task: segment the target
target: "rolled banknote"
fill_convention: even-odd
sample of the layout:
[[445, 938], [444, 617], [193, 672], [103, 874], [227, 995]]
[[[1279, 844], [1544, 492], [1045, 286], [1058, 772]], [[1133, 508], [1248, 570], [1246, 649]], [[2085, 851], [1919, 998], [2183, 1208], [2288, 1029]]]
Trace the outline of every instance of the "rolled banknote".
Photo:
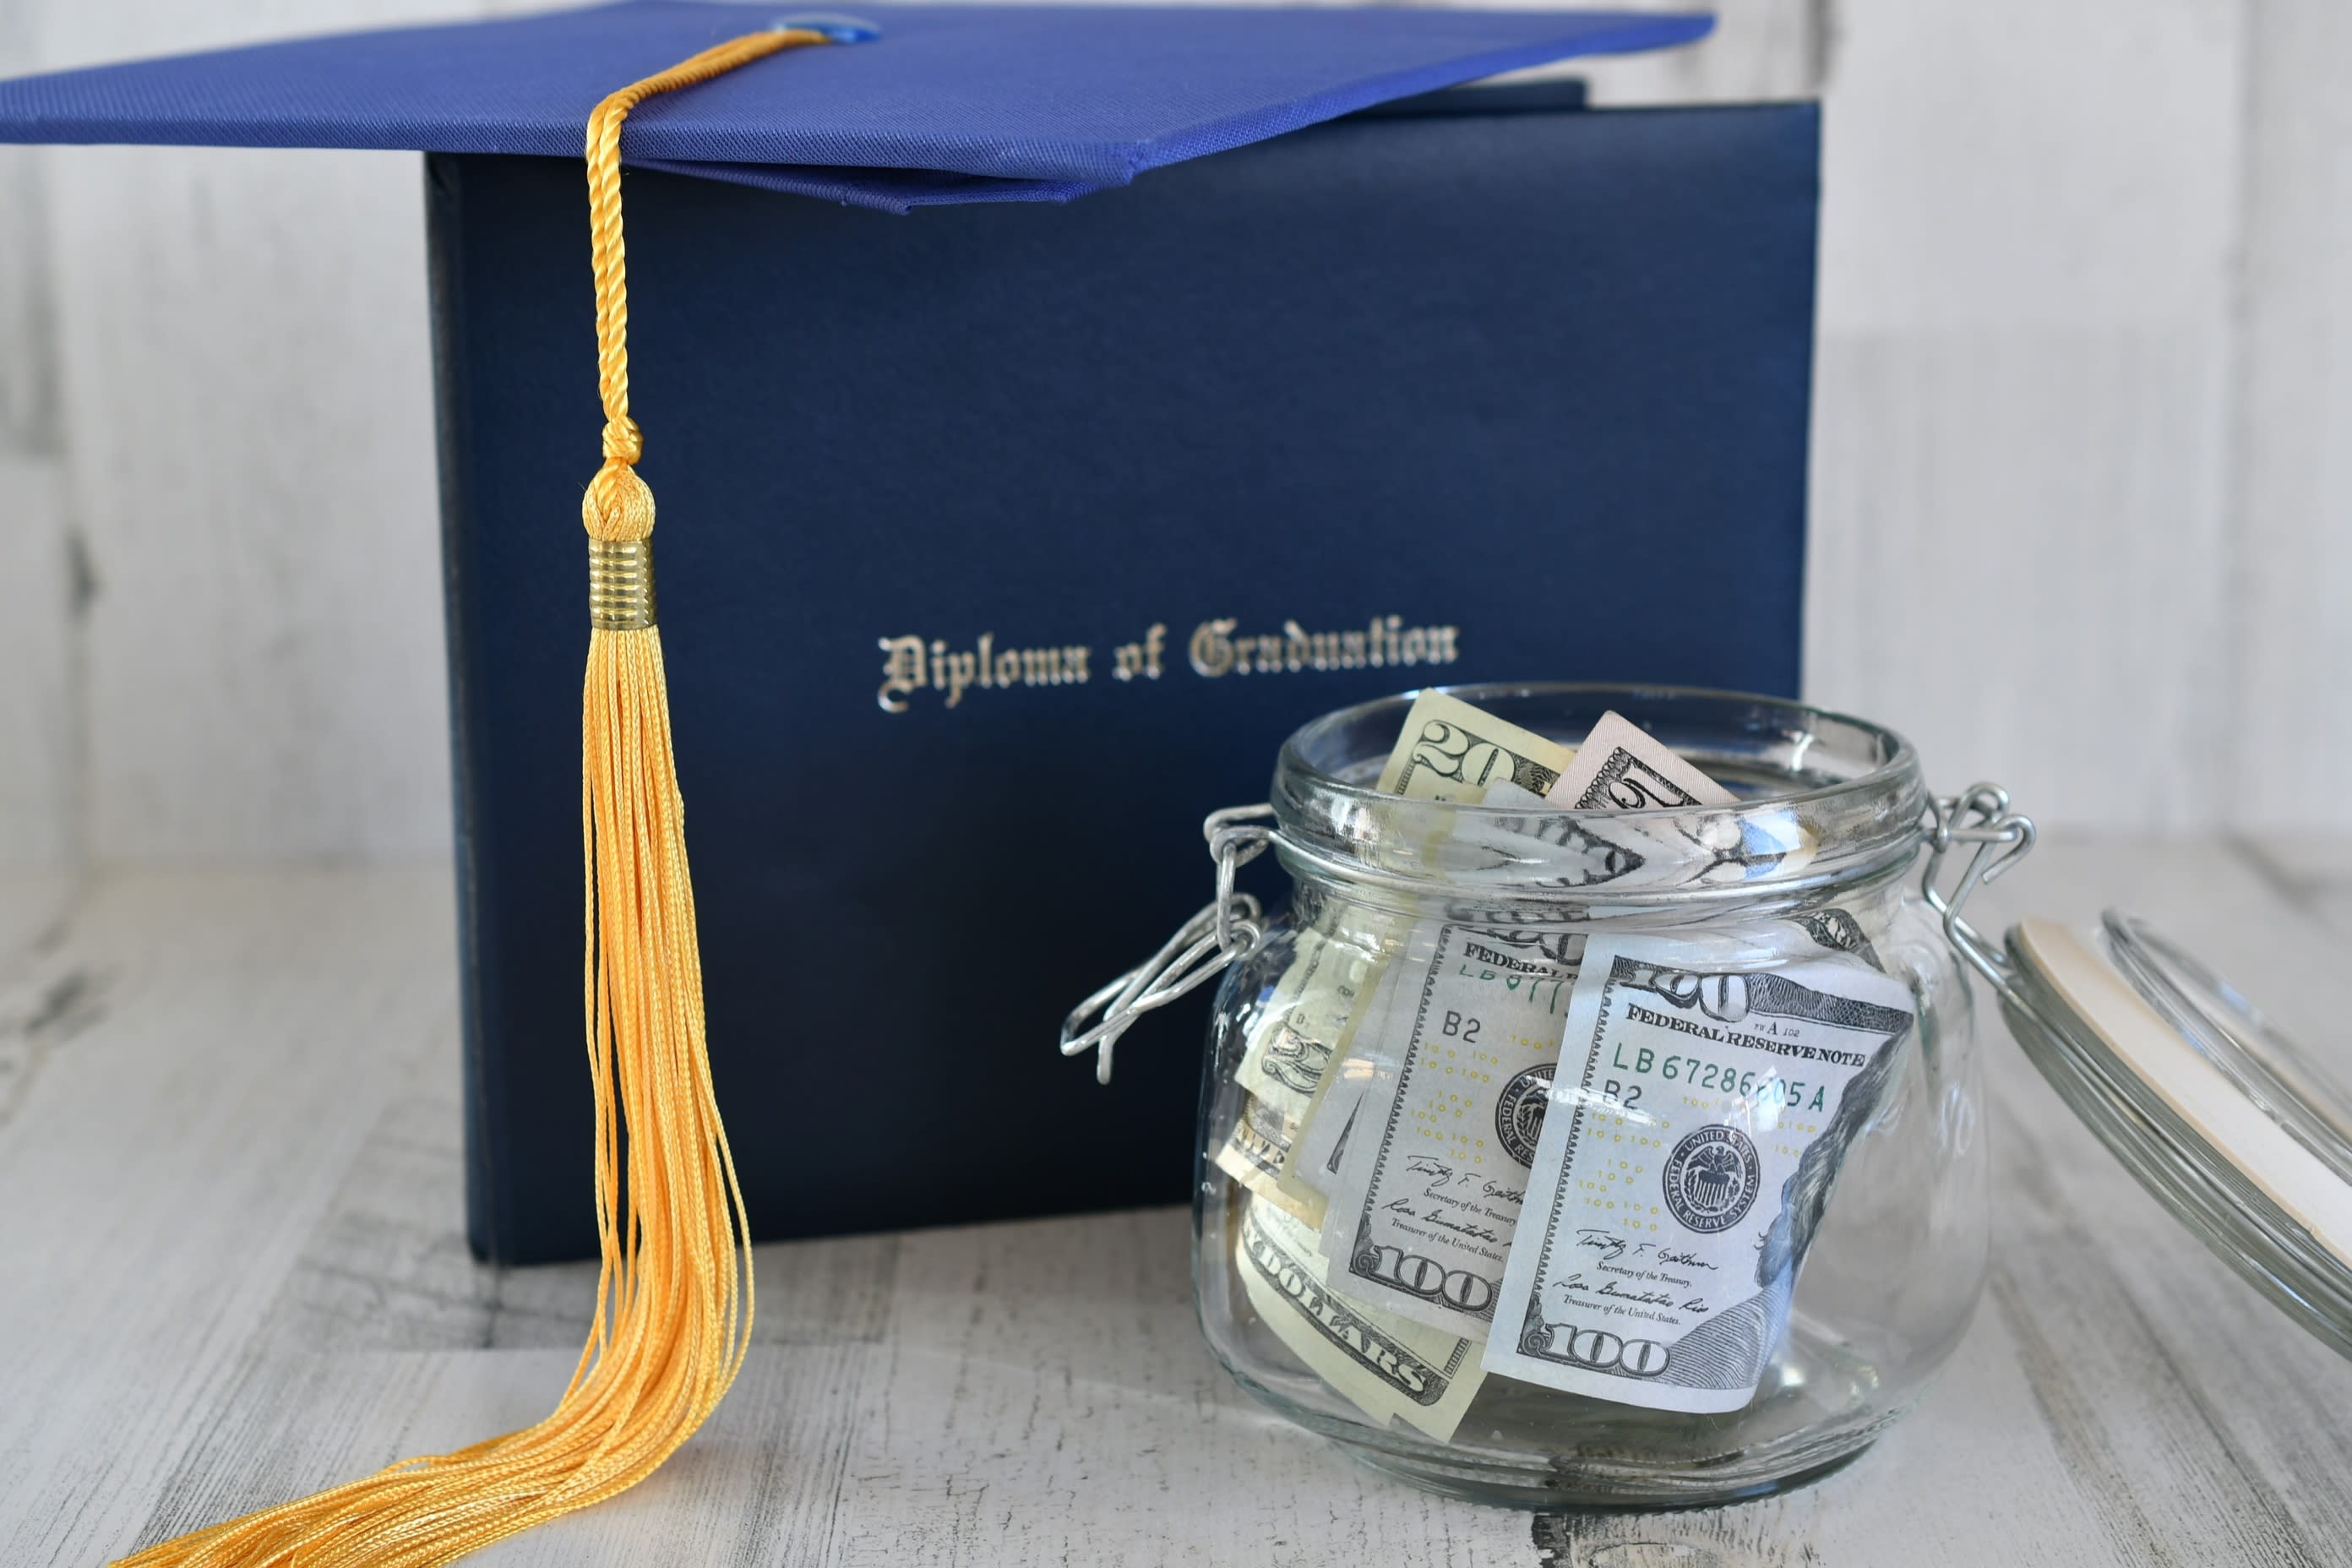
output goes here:
[[1318, 1377], [1379, 1422], [1397, 1418], [1442, 1441], [1452, 1437], [1483, 1380], [1479, 1342], [1396, 1318], [1340, 1294], [1326, 1282], [1326, 1264], [1316, 1249], [1314, 1230], [1284, 1211], [1254, 1199], [1244, 1205], [1236, 1231], [1234, 1265], [1247, 1299], [1259, 1318]]
[[1782, 1333], [1801, 1260], [1847, 1149], [1874, 1112], [1915, 1017], [1908, 988], [1854, 957], [1831, 953], [1756, 970], [1753, 934], [1703, 938], [1591, 937], [1569, 1003], [1566, 1038], [1486, 1347], [1489, 1370], [1523, 1381], [1622, 1403], [1691, 1413], [1734, 1411], [1748, 1404]]

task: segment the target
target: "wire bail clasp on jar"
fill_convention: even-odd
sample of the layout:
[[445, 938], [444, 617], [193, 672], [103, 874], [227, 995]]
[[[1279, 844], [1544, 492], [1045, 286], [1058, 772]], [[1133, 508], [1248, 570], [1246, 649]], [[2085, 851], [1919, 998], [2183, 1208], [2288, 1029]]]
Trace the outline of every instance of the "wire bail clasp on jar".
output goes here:
[[1216, 866], [1215, 900], [1190, 919], [1150, 959], [1092, 994], [1067, 1016], [1060, 1031], [1060, 1052], [1066, 1058], [1096, 1050], [1097, 1082], [1110, 1082], [1115, 1043], [1141, 1015], [1174, 1001], [1258, 951], [1265, 937], [1265, 921], [1257, 899], [1234, 888], [1238, 868], [1265, 852], [1276, 831], [1262, 823], [1274, 814], [1270, 804], [1219, 809], [1203, 821], [1203, 834]]
[[[2011, 993], [2011, 964], [1997, 943], [1990, 942], [1962, 917], [1962, 910], [1977, 889], [2000, 878], [2033, 849], [2038, 836], [2032, 819], [2011, 810], [2009, 791], [1990, 783], [1979, 783], [1959, 796], [1934, 798], [1930, 803], [1921, 829], [1928, 852], [1921, 875], [1921, 890], [1926, 902], [1941, 917], [1945, 937], [1957, 952], [2005, 995]], [[1958, 844], [1975, 847], [1961, 877], [1948, 899], [1937, 886], [1948, 854]]]

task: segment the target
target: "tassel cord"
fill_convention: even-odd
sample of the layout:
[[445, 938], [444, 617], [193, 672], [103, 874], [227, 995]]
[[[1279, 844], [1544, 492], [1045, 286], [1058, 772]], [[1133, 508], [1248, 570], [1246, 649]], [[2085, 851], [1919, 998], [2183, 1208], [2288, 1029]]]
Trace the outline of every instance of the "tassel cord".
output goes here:
[[649, 1476], [709, 1418], [746, 1361], [755, 1303], [747, 1216], [709, 1068], [696, 923], [647, 547], [655, 516], [651, 492], [634, 470], [644, 444], [629, 411], [625, 260], [621, 214], [620, 138], [627, 115], [647, 97], [696, 84], [782, 49], [829, 41], [822, 33], [788, 28], [734, 38], [609, 96], [591, 117], [586, 140], [604, 458], [582, 503], [592, 550], [592, 629], [583, 691], [583, 1023], [593, 1095], [593, 1193], [600, 1254], [593, 1326], [556, 1408], [536, 1426], [446, 1454], [418, 1457], [341, 1486], [155, 1544], [120, 1561], [119, 1568], [439, 1568], [494, 1542], [614, 1495]]

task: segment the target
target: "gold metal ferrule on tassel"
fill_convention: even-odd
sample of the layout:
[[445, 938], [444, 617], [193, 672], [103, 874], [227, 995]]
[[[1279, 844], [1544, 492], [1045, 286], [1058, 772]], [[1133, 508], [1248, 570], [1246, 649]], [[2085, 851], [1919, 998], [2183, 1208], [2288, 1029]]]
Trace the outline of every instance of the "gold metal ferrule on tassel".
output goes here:
[[651, 538], [633, 541], [605, 541], [589, 540], [589, 605], [592, 628], [620, 631], [647, 628], [656, 625], [656, 597]]

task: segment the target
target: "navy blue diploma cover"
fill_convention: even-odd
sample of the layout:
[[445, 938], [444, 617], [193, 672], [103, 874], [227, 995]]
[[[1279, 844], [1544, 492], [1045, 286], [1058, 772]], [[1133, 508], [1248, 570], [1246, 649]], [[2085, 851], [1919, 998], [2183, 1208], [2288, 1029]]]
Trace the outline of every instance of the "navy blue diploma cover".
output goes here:
[[[901, 216], [649, 171], [627, 184], [634, 403], [646, 432], [665, 639], [699, 911], [713, 1064], [756, 1234], [775, 1237], [1182, 1200], [1192, 1172], [1202, 1006], [1171, 1007], [1135, 1028], [1108, 1089], [1053, 1047], [1076, 1000], [1148, 953], [1209, 895], [1200, 818], [1263, 795], [1281, 738], [1328, 708], [1430, 682], [1612, 678], [1793, 693], [1798, 686], [1817, 159], [1811, 106], [1585, 111], [1557, 91], [1471, 89], [1345, 119], [1156, 172], [1069, 205], [961, 205]], [[593, 1255], [596, 1237], [581, 1187], [591, 1111], [582, 1039], [577, 721], [583, 610], [577, 510], [598, 427], [581, 174], [570, 161], [446, 153], [428, 162], [465, 950], [469, 1222], [477, 1251], [509, 1262]]]
[[[1702, 15], [1370, 6], [876, 5], [839, 37], [643, 105], [625, 135], [633, 397], [662, 521], [654, 538], [717, 1079], [756, 1234], [782, 1237], [1178, 1200], [1192, 1170], [1201, 1004], [1156, 1014], [1129, 1037], [1110, 1089], [1052, 1048], [1067, 1008], [1146, 953], [1208, 896], [1201, 817], [1262, 796], [1282, 737], [1328, 708], [1430, 682], [1580, 677], [1796, 690], [1819, 141], [1811, 106], [1583, 111], [1572, 89], [1436, 90], [1524, 65], [1686, 43], [1708, 29]], [[462, 918], [470, 1237], [506, 1262], [594, 1254], [583, 1037], [579, 700], [587, 603], [579, 499], [600, 455], [582, 128], [613, 89], [783, 16], [769, 5], [634, 0], [570, 11], [274, 43], [0, 82], [0, 141], [421, 149], [428, 158]]]

